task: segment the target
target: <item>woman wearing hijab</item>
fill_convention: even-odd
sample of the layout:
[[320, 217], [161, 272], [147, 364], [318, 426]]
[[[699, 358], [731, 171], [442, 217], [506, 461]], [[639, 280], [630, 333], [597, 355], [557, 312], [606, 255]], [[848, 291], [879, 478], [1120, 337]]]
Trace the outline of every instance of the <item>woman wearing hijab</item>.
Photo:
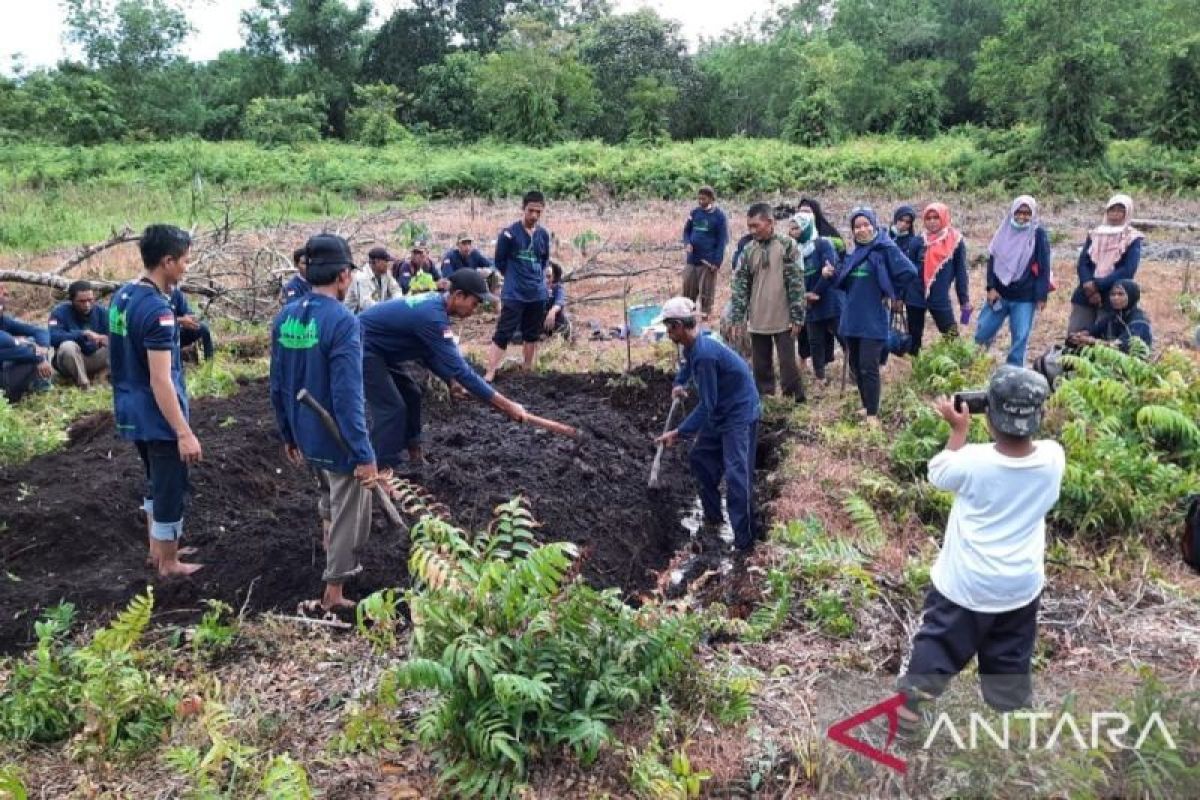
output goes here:
[[822, 275], [833, 287], [846, 291], [846, 299], [839, 323], [839, 333], [846, 342], [849, 361], [868, 422], [878, 426], [878, 412], [881, 392], [880, 365], [890, 326], [885, 300], [894, 301], [902, 296], [910, 282], [917, 279], [917, 270], [878, 222], [875, 214], [870, 208], [860, 207], [852, 211], [849, 219], [855, 246], [838, 270], [831, 264], [823, 266]]
[[904, 297], [907, 314], [907, 328], [911, 338], [910, 353], [915, 356], [920, 352], [927, 310], [942, 335], [958, 335], [950, 297], [950, 289], [952, 282], [957, 296], [963, 324], [968, 324], [972, 307], [970, 301], [966, 246], [962, 233], [952, 226], [950, 211], [944, 203], [932, 203], [926, 207], [922, 215], [924, 234], [915, 237], [906, 253], [917, 267], [919, 279], [910, 283]]
[[1024, 194], [1013, 201], [1009, 214], [999, 226], [990, 243], [987, 276], [987, 302], [980, 315], [975, 337], [976, 344], [989, 347], [1007, 318], [1009, 324], [1011, 343], [1006, 363], [1017, 366], [1024, 366], [1026, 351], [1036, 312], [1044, 308], [1050, 285], [1051, 257], [1048, 233], [1038, 223], [1038, 205], [1033, 197]]
[[1077, 266], [1080, 285], [1071, 297], [1072, 307], [1068, 325], [1068, 334], [1089, 330], [1100, 318], [1112, 312], [1106, 298], [1110, 289], [1117, 281], [1133, 279], [1140, 263], [1142, 233], [1131, 226], [1133, 204], [1129, 195], [1115, 194], [1105, 206], [1105, 223], [1091, 230], [1081, 250]]
[[1069, 335], [1069, 344], [1080, 347], [1102, 343], [1117, 347], [1123, 352], [1129, 353], [1131, 339], [1136, 337], [1142, 340], [1148, 349], [1152, 347], [1153, 341], [1150, 319], [1138, 306], [1140, 299], [1140, 286], [1135, 282], [1128, 279], [1117, 281], [1108, 292], [1107, 303], [1113, 313], [1100, 319], [1087, 331], [1080, 331]]
[[826, 265], [835, 267], [839, 259], [831, 242], [817, 233], [815, 211], [803, 202], [792, 220], [791, 235], [800, 247], [805, 283], [806, 299], [805, 336], [800, 351], [801, 359], [811, 357], [814, 376], [820, 381], [826, 381], [825, 366], [833, 360], [834, 343], [843, 303], [842, 292], [833, 289], [820, 273]]
[[815, 199], [807, 197], [802, 197], [797, 205], [797, 211], [807, 208], [813, 213], [817, 234], [830, 242], [838, 256], [839, 260], [844, 258], [847, 248], [845, 242], [836, 228], [823, 213], [820, 203]]
[[915, 229], [915, 222], [917, 214], [914, 208], [908, 205], [902, 205], [896, 209], [893, 215], [893, 222], [889, 232], [892, 238], [905, 254], [910, 256], [910, 260], [914, 260], [914, 264], [919, 263], [912, 256], [910, 249], [916, 242], [918, 238]]

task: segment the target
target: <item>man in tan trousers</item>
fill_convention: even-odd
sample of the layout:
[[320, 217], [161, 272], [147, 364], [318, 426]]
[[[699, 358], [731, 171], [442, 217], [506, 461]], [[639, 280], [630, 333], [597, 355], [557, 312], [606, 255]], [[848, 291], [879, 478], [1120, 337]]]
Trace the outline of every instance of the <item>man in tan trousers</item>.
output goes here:
[[798, 247], [792, 239], [775, 233], [771, 206], [757, 202], [748, 211], [748, 227], [753, 237], [743, 253], [741, 267], [735, 272], [732, 287], [732, 322], [737, 333], [748, 329], [751, 339], [751, 362], [758, 391], [763, 396], [773, 395], [776, 389], [772, 353], [778, 357], [781, 387], [784, 395], [802, 403], [805, 398], [797, 357], [796, 336], [804, 323], [805, 307], [805, 287]]
[[52, 365], [57, 372], [80, 388], [89, 389], [93, 379], [109, 370], [108, 310], [97, 302], [94, 289], [87, 281], [74, 281], [68, 288], [68, 300], [60, 303], [51, 311], [48, 322], [51, 344], [55, 351]]

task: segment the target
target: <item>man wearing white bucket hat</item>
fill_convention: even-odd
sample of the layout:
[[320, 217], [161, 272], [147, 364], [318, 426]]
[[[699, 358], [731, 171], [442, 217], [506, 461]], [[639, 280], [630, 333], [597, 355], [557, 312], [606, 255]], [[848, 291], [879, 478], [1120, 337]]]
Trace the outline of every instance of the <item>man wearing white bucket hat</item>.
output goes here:
[[689, 457], [690, 468], [697, 483], [706, 526], [713, 529], [722, 523], [720, 484], [723, 475], [727, 489], [727, 508], [736, 550], [744, 554], [752, 549], [758, 532], [753, 507], [753, 482], [757, 429], [762, 408], [753, 375], [743, 358], [716, 339], [699, 331], [695, 302], [685, 297], [675, 297], [666, 302], [658, 321], [664, 326], [671, 341], [682, 346], [682, 359], [673, 391], [674, 396], [686, 396], [688, 384], [694, 384], [699, 403], [677, 428], [656, 439], [657, 443], [672, 447], [681, 438], [696, 438]]

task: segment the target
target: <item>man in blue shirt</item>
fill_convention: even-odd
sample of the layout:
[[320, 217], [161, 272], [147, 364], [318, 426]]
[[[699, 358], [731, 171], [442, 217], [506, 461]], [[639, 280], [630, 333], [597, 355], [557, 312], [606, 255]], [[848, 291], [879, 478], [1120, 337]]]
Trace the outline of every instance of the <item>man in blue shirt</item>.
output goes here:
[[48, 323], [51, 344], [55, 349], [52, 365], [57, 372], [82, 389], [89, 389], [92, 379], [107, 371], [110, 365], [110, 353], [108, 345], [107, 309], [96, 301], [94, 289], [88, 281], [72, 282], [68, 288], [68, 300], [57, 304], [50, 313]]
[[187, 269], [191, 245], [191, 235], [176, 226], [158, 224], [147, 227], [138, 243], [145, 270], [141, 278], [117, 289], [109, 309], [108, 328], [115, 418], [118, 435], [134, 443], [145, 466], [148, 490], [143, 505], [149, 524], [150, 560], [162, 577], [191, 575], [203, 565], [179, 561], [180, 547], [188, 482], [188, 466], [201, 461], [202, 447], [188, 423], [188, 400], [180, 362], [179, 329], [170, 301], [170, 289], [182, 281]]
[[711, 530], [719, 527], [723, 519], [719, 486], [723, 475], [726, 482], [728, 515], [734, 534], [734, 549], [740, 553], [747, 553], [753, 548], [758, 532], [753, 505], [753, 482], [758, 421], [761, 415], [760, 399], [751, 371], [742, 357], [709, 335], [700, 335], [694, 302], [687, 298], [675, 297], [664, 305], [661, 318], [671, 341], [683, 347], [683, 356], [673, 391], [675, 397], [686, 397], [689, 382], [695, 385], [699, 403], [677, 428], [656, 439], [657, 443], [673, 447], [680, 438], [696, 437], [688, 462], [698, 486], [706, 526]]
[[[423, 241], [417, 241], [411, 246], [409, 258], [392, 264], [392, 275], [400, 285], [403, 293], [431, 291], [442, 278], [441, 274], [430, 258], [428, 252], [428, 245]], [[426, 274], [428, 278], [422, 278], [422, 273]], [[414, 281], [418, 281], [418, 285], [414, 288]]]
[[501, 311], [492, 342], [488, 368], [484, 380], [491, 383], [515, 332], [521, 330], [524, 368], [527, 372], [532, 370], [536, 354], [537, 343], [541, 336], [546, 310], [546, 288], [544, 274], [550, 259], [550, 235], [538, 222], [545, 208], [545, 197], [540, 191], [530, 191], [524, 195], [522, 202], [523, 217], [499, 233], [495, 253], [495, 266], [502, 276]]
[[480, 303], [491, 300], [483, 277], [473, 270], [459, 270], [450, 277], [447, 292], [412, 296], [377, 304], [358, 316], [363, 338], [363, 378], [366, 400], [371, 412], [371, 442], [381, 467], [396, 467], [401, 463], [403, 450], [407, 450], [410, 473], [417, 474], [425, 462], [421, 448], [421, 392], [419, 384], [401, 369], [406, 362], [419, 361], [457, 393], [460, 387], [519, 422], [525, 419], [525, 409], [498, 393], [477, 375], [459, 351], [451, 326], [451, 318], [469, 318]]
[[205, 361], [211, 361], [214, 355], [214, 346], [211, 332], [207, 324], [199, 320], [191, 308], [182, 290], [175, 286], [171, 294], [171, 305], [176, 314], [178, 324], [180, 328], [180, 348], [185, 348], [199, 341]]
[[298, 297], [308, 294], [312, 289], [305, 276], [306, 269], [305, 256], [305, 248], [301, 247], [293, 251], [293, 264], [297, 273], [281, 288], [280, 302], [285, 305]]
[[441, 275], [443, 279], [449, 278], [456, 270], [468, 268], [490, 272], [493, 264], [477, 249], [473, 247], [473, 240], [470, 234], [462, 233], [458, 235], [455, 248], [446, 251], [441, 262]]
[[708, 185], [698, 190], [698, 207], [692, 210], [684, 227], [683, 238], [687, 255], [683, 276], [682, 294], [695, 302], [699, 298], [703, 321], [707, 321], [712, 313], [717, 271], [722, 263], [728, 242], [728, 226], [726, 216], [722, 210], [715, 205], [715, 191]]
[[[325, 611], [354, 608], [355, 603], [343, 595], [344, 582], [361, 571], [355, 551], [367, 542], [371, 521], [371, 489], [378, 477], [374, 454], [368, 436], [364, 409], [361, 336], [356, 317], [342, 304], [354, 278], [350, 248], [344, 238], [329, 233], [311, 237], [306, 245], [307, 279], [313, 291], [282, 309], [272, 326], [270, 394], [287, 461], [297, 466], [309, 463], [317, 475], [321, 490], [318, 508], [323, 522], [326, 565], [323, 575], [324, 593], [319, 603]], [[333, 416], [349, 452], [345, 452], [315, 413], [295, 399], [304, 388]]]
[[49, 379], [54, 375], [50, 362], [50, 347], [48, 331], [15, 318], [5, 312], [6, 289], [0, 284], [0, 391], [10, 403], [16, 403], [31, 391], [43, 391], [49, 388]]

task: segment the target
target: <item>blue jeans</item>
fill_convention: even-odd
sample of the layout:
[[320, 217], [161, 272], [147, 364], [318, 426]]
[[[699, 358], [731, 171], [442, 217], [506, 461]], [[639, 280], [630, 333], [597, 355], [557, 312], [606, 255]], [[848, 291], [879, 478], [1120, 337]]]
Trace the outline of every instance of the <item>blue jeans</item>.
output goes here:
[[1011, 301], [1000, 297], [997, 310], [992, 304], [985, 305], [979, 318], [974, 342], [985, 347], [990, 345], [1002, 326], [1005, 319], [1009, 320], [1011, 344], [1007, 359], [1008, 364], [1021, 367], [1025, 365], [1026, 350], [1035, 315], [1036, 304], [1031, 301], [1025, 302]]
[[723, 475], [726, 482], [728, 515], [734, 534], [734, 546], [741, 550], [749, 549], [755, 541], [756, 533], [753, 509], [753, 483], [757, 438], [757, 422], [723, 432], [702, 430], [698, 435], [689, 457], [690, 468], [698, 485], [698, 491], [706, 522], [719, 522], [723, 519], [719, 486]]

